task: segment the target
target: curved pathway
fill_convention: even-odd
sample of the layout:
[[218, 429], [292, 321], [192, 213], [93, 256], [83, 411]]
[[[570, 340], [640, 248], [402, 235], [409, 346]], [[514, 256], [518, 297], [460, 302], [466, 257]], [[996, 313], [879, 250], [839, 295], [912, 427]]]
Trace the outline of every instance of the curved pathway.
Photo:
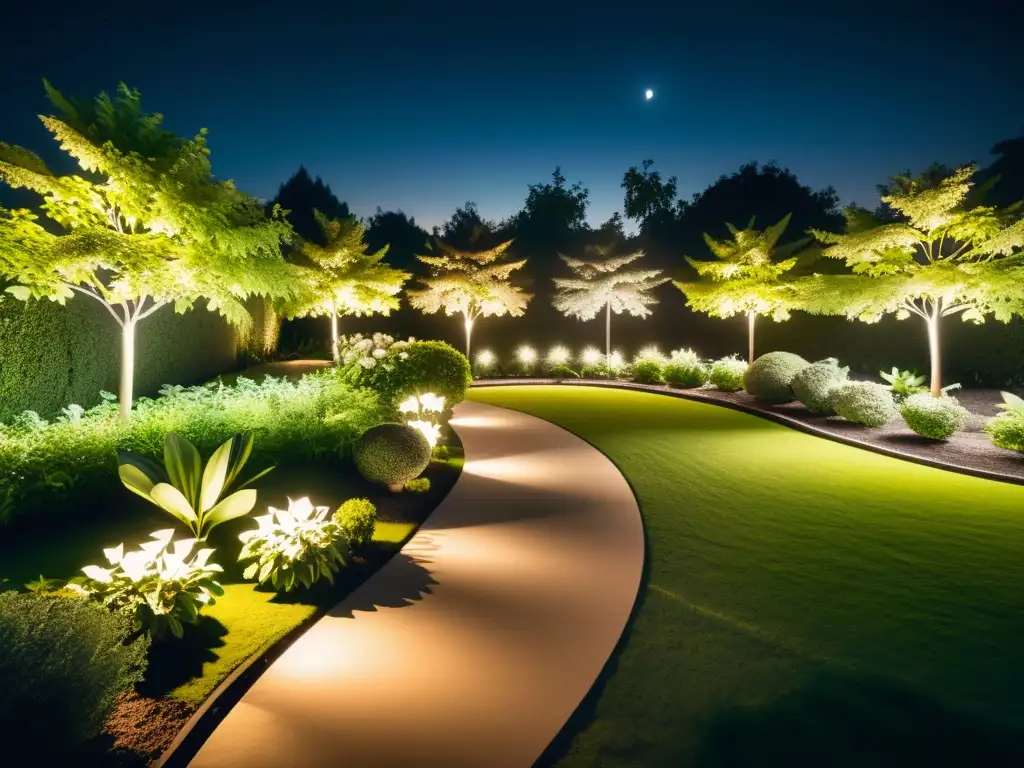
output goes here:
[[218, 726], [190, 764], [198, 768], [242, 766], [383, 766], [527, 768], [538, 758], [588, 692], [619, 639], [634, 605], [643, 568], [644, 538], [639, 509], [626, 480], [604, 455], [567, 431], [529, 415], [466, 401], [457, 407], [452, 422], [462, 441], [468, 461], [454, 489], [395, 558], [319, 621], [272, 664]]

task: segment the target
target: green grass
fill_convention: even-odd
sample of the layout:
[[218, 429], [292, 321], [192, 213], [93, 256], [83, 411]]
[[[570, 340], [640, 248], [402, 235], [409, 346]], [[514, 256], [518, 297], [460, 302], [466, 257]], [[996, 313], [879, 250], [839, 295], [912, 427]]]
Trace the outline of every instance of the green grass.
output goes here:
[[729, 409], [652, 394], [578, 387], [511, 387], [472, 390], [471, 400], [514, 408], [552, 421], [585, 438], [612, 459], [630, 481], [640, 502], [647, 536], [648, 566], [634, 619], [605, 676], [544, 760], [566, 766], [797, 765], [995, 765], [1017, 760], [1024, 740], [1024, 488], [932, 469], [817, 438]]

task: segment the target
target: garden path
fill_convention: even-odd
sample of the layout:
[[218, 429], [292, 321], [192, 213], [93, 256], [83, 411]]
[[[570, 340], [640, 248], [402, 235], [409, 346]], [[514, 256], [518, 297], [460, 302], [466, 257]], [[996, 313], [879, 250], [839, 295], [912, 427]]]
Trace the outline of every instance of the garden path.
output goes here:
[[192, 761], [191, 766], [418, 766], [529, 767], [541, 755], [592, 686], [623, 632], [637, 595], [644, 561], [644, 534], [638, 506], [626, 480], [605, 456], [576, 436], [539, 418], [491, 406], [464, 401], [451, 421], [466, 450], [466, 466], [454, 489], [396, 557], [306, 632], [266, 670], [213, 732]]

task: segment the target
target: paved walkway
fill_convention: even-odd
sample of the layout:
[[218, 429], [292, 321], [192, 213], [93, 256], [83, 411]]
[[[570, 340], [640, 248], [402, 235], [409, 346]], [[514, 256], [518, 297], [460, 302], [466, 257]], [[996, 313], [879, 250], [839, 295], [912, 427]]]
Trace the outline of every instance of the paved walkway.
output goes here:
[[221, 723], [190, 764], [198, 768], [330, 766], [529, 768], [553, 739], [590, 688], [621, 635], [637, 594], [645, 554], [641, 517], [630, 488], [613, 464], [588, 444], [560, 428], [532, 416], [467, 401], [457, 406], [452, 423], [463, 442], [468, 462], [454, 489], [399, 555], [316, 624], [275, 661]]

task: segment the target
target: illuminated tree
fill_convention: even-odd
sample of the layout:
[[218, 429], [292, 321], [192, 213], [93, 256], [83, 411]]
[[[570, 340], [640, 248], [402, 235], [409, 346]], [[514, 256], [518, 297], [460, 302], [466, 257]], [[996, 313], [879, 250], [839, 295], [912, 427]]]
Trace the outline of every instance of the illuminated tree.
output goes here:
[[474, 323], [479, 317], [508, 315], [518, 317], [523, 315], [528, 302], [533, 297], [511, 282], [510, 275], [525, 265], [526, 260], [506, 262], [501, 260], [512, 241], [507, 241], [490, 250], [476, 252], [458, 251], [440, 241], [435, 241], [435, 253], [416, 257], [430, 267], [430, 277], [420, 278], [425, 288], [408, 292], [410, 304], [425, 313], [434, 313], [443, 310], [447, 316], [462, 315], [466, 334], [466, 356], [470, 356], [472, 331]]
[[650, 307], [659, 302], [650, 292], [669, 278], [660, 278], [661, 270], [623, 270], [624, 267], [643, 257], [640, 251], [621, 256], [608, 256], [608, 249], [592, 248], [597, 258], [585, 260], [559, 256], [575, 275], [571, 278], [554, 278], [557, 293], [552, 302], [555, 308], [567, 316], [573, 316], [585, 321], [593, 319], [604, 309], [606, 318], [606, 362], [610, 367], [611, 345], [611, 315], [624, 313], [643, 318], [652, 313]]
[[289, 317], [326, 317], [330, 319], [333, 358], [336, 364], [340, 360], [338, 318], [342, 316], [387, 315], [399, 306], [398, 294], [411, 274], [395, 269], [383, 262], [387, 246], [374, 253], [367, 252], [364, 227], [357, 219], [331, 220], [315, 210], [314, 218], [321, 231], [324, 246], [304, 240], [299, 249], [302, 257], [308, 266], [303, 266], [299, 294], [284, 304], [284, 314]]
[[1019, 215], [1020, 205], [1003, 210], [982, 206], [967, 208], [963, 203], [971, 188], [973, 168], [966, 165], [944, 178], [897, 176], [882, 199], [902, 220], [882, 224], [869, 211], [854, 207], [847, 209], [847, 233], [839, 235], [815, 231], [811, 232], [822, 242], [829, 245], [823, 254], [844, 261], [854, 275], [816, 276], [806, 281], [804, 295], [806, 310], [826, 314], [839, 314], [873, 323], [889, 313], [901, 320], [915, 314], [926, 322], [931, 364], [931, 395], [941, 396], [940, 320], [959, 313], [964, 321], [980, 323], [990, 314], [1003, 323], [1024, 310], [1024, 221]]
[[139, 92], [121, 85], [115, 100], [102, 93], [94, 102], [69, 101], [47, 83], [47, 93], [62, 117], [42, 116], [41, 121], [87, 176], [55, 176], [37, 156], [22, 148], [0, 143], [0, 178], [12, 187], [29, 189], [43, 196], [42, 212], [58, 226], [46, 229], [29, 210], [0, 211], [0, 273], [12, 284], [6, 291], [21, 300], [45, 298], [63, 304], [77, 293], [99, 302], [121, 328], [120, 414], [127, 420], [132, 404], [136, 328], [140, 322], [169, 304], [182, 313], [201, 299], [231, 322], [244, 326], [249, 318], [242, 301], [251, 295], [279, 295], [288, 291], [295, 271], [281, 257], [280, 242], [290, 232], [286, 224], [275, 217], [268, 219], [256, 201], [212, 177], [204, 131], [188, 142], [160, 128], [161, 116], [141, 112]]
[[755, 231], [753, 218], [743, 231], [727, 223], [732, 239], [719, 241], [704, 233], [704, 239], [717, 261], [699, 261], [685, 257], [700, 277], [711, 278], [706, 281], [674, 283], [685, 294], [689, 308], [719, 318], [728, 318], [740, 314], [746, 315], [748, 323], [748, 362], [754, 361], [755, 339], [755, 324], [757, 316], [771, 316], [777, 323], [789, 319], [789, 312], [798, 302], [795, 287], [782, 278], [797, 264], [798, 258], [788, 256], [808, 244], [808, 238], [785, 246], [776, 246], [791, 219], [788, 215], [779, 222], [763, 231]]

